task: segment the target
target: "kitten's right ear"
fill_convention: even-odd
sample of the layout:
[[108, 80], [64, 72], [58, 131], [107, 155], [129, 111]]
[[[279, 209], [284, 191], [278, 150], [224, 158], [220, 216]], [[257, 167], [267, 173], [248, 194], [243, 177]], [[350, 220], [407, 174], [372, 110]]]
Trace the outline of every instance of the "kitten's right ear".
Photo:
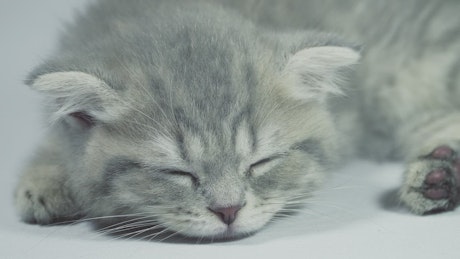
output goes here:
[[330, 96], [343, 94], [343, 78], [351, 71], [353, 66], [358, 63], [361, 57], [360, 53], [361, 49], [358, 45], [347, 41], [336, 35], [314, 31], [299, 31], [295, 32], [289, 32], [281, 34], [277, 33], [269, 34], [268, 39], [275, 42], [276, 49], [281, 51], [283, 60], [279, 63], [283, 82], [283, 87], [284, 93], [290, 98], [302, 102], [323, 102]]
[[67, 118], [71, 118], [82, 126], [89, 127], [98, 121], [109, 122], [114, 120], [120, 112], [120, 99], [117, 93], [108, 85], [100, 79], [92, 75], [82, 72], [72, 71], [70, 72], [56, 72], [40, 75], [28, 82], [31, 88], [46, 95], [51, 99], [52, 108], [51, 122]]
[[315, 100], [322, 101], [329, 95], [341, 95], [342, 91], [339, 85], [342, 80], [341, 71], [356, 64], [360, 58], [360, 53], [356, 50], [352, 48], [344, 46], [315, 46], [313, 47], [307, 47], [293, 54], [288, 60], [283, 71], [284, 78], [290, 82], [286, 87], [291, 98], [303, 101]]

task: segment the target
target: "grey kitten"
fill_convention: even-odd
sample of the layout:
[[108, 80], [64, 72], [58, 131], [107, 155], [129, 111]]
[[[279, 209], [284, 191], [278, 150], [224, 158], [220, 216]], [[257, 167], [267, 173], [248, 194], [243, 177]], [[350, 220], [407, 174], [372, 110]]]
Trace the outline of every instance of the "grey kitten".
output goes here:
[[[459, 19], [456, 14], [460, 7], [456, 1], [388, 1], [384, 3], [370, 0], [330, 1], [191, 1], [105, 0], [91, 5], [64, 34], [58, 51], [30, 74], [27, 84], [47, 96], [47, 109], [52, 126], [49, 135], [26, 170], [16, 190], [16, 205], [22, 219], [27, 222], [45, 224], [69, 219], [94, 218], [127, 231], [143, 226], [150, 230], [160, 228], [191, 237], [222, 238], [240, 237], [258, 231], [276, 214], [307, 201], [331, 167], [344, 157], [363, 153], [378, 157], [406, 158], [409, 162], [405, 180], [401, 189], [401, 199], [416, 213], [453, 209], [457, 203], [460, 176], [456, 153], [459, 146], [458, 119], [458, 75], [460, 56]], [[358, 61], [357, 69], [346, 98], [344, 79]], [[302, 29], [316, 29], [343, 34], [353, 39], [349, 42], [334, 34]], [[366, 51], [361, 62], [360, 46], [354, 42], [365, 42]]]

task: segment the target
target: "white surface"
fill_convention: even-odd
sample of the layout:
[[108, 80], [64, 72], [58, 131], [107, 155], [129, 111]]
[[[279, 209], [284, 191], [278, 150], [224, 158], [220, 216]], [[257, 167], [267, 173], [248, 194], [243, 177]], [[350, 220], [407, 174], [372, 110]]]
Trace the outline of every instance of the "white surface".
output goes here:
[[51, 50], [56, 41], [56, 35], [62, 21], [69, 19], [72, 8], [83, 5], [84, 1], [72, 0], [9, 1], [0, 0], [0, 116], [0, 170], [1, 174], [0, 189], [0, 204], [2, 208], [0, 216], [0, 258], [213, 258], [396, 258], [460, 258], [460, 210], [443, 214], [423, 217], [412, 215], [395, 204], [394, 193], [401, 177], [402, 166], [398, 164], [382, 164], [360, 161], [332, 174], [329, 181], [301, 214], [271, 224], [254, 236], [234, 242], [207, 244], [160, 243], [137, 240], [122, 240], [99, 235], [86, 224], [82, 224], [54, 227], [43, 227], [23, 224], [17, 220], [12, 204], [12, 193], [22, 163], [30, 155], [46, 128], [39, 120], [39, 98], [22, 84], [25, 74]]

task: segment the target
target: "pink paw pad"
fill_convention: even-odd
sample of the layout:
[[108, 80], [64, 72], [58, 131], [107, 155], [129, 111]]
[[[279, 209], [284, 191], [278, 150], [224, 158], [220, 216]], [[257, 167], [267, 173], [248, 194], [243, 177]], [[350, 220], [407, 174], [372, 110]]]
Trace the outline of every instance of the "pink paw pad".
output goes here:
[[426, 183], [429, 184], [433, 185], [440, 184], [445, 181], [448, 176], [448, 175], [445, 169], [436, 169], [434, 170], [428, 174], [425, 180]]
[[454, 152], [450, 147], [446, 146], [440, 146], [433, 150], [431, 154], [429, 155], [433, 158], [438, 159], [448, 159], [452, 157], [454, 153]]
[[449, 193], [448, 190], [445, 189], [440, 187], [441, 188], [433, 188], [429, 189], [424, 192], [424, 196], [428, 198], [433, 200], [437, 200], [444, 199], [449, 197]]
[[439, 168], [441, 169], [436, 169], [432, 171], [427, 175], [425, 179], [425, 183], [427, 186], [423, 193], [425, 197], [434, 200], [444, 199], [449, 197], [449, 189], [445, 184], [448, 180], [449, 175], [446, 169], [445, 169]]

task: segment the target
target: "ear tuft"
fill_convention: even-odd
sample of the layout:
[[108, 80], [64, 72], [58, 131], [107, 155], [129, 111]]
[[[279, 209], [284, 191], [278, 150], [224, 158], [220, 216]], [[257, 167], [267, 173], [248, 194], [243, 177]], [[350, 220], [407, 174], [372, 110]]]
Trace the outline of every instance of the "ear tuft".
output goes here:
[[330, 46], [321, 46], [302, 49], [289, 58], [284, 70], [284, 77], [288, 82], [289, 94], [292, 98], [300, 100], [324, 100], [328, 94], [332, 94], [339, 95], [343, 93], [338, 84], [342, 81], [342, 72], [359, 61], [360, 57], [360, 53], [356, 50], [348, 47]]
[[37, 77], [31, 84], [31, 88], [40, 92], [49, 97], [52, 105], [52, 114], [51, 121], [54, 122], [66, 116], [69, 116], [89, 126], [96, 121], [109, 121], [114, 119], [116, 115], [115, 111], [119, 103], [119, 99], [117, 93], [103, 81], [92, 75], [81, 72], [55, 72], [53, 73], [45, 74]]

